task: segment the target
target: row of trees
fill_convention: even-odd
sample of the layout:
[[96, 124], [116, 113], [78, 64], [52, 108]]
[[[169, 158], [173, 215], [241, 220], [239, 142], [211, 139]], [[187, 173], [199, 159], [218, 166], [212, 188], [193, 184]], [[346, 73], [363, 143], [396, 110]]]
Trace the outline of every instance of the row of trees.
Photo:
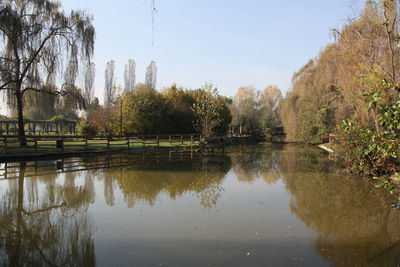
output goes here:
[[263, 136], [272, 134], [274, 128], [280, 125], [280, 121], [279, 114], [277, 109], [278, 105], [282, 98], [281, 91], [275, 86], [269, 85], [262, 91], [257, 90], [252, 86], [244, 86], [239, 88], [233, 99], [231, 110], [233, 119], [232, 123], [233, 131], [237, 133], [251, 133]]
[[207, 136], [217, 132], [226, 132], [231, 122], [231, 116], [229, 108], [229, 99], [218, 94], [217, 89], [211, 84], [206, 83], [202, 88], [195, 90], [189, 90], [173, 85], [158, 92], [155, 88], [148, 85], [139, 83], [135, 87], [133, 91], [124, 91], [114, 104], [115, 105], [93, 106], [87, 113], [87, 119], [81, 122], [86, 127], [81, 127], [83, 131], [94, 133], [100, 132], [113, 135], [126, 134], [188, 133], [199, 132]]
[[321, 52], [317, 58], [311, 60], [297, 72], [292, 77], [293, 88], [280, 103], [278, 108], [289, 141], [300, 141], [314, 143], [320, 142], [322, 137], [334, 132], [341, 136], [344, 159], [348, 168], [358, 172], [380, 176], [385, 174], [397, 172], [399, 164], [398, 159], [400, 155], [399, 118], [400, 105], [399, 100], [400, 86], [398, 82], [400, 66], [398, 3], [394, 0], [384, 0], [380, 1], [367, 1], [363, 11], [359, 18], [350, 21], [340, 29], [336, 29], [332, 32], [336, 42], [329, 45]]
[[87, 121], [82, 121], [82, 130], [92, 134], [99, 132], [106, 134], [129, 134], [186, 133], [201, 132], [203, 136], [209, 136], [216, 133], [225, 133], [229, 130], [237, 134], [251, 134], [263, 137], [273, 134], [274, 128], [280, 125], [280, 119], [277, 107], [282, 98], [280, 90], [275, 86], [268, 86], [261, 92], [250, 86], [240, 87], [237, 93], [233, 99], [219, 95], [218, 90], [210, 83], [206, 83], [198, 90], [189, 90], [175, 85], [165, 88], [159, 93], [154, 87], [139, 83], [132, 91], [126, 90], [111, 104], [102, 106], [93, 106], [87, 112]]
[[[118, 97], [120, 97], [123, 92], [133, 92], [135, 88], [136, 84], [136, 64], [133, 59], [129, 59], [127, 64], [125, 65], [124, 78], [124, 87], [123, 91], [120, 85], [116, 86], [115, 61], [113, 60], [107, 62], [105, 70], [105, 75], [104, 98], [104, 104], [107, 106], [112, 106], [116, 102]], [[156, 87], [157, 73], [157, 68], [154, 60], [149, 65], [146, 69], [145, 80], [144, 84], [148, 87], [154, 88]]]
[[[27, 92], [23, 100], [23, 110], [24, 118], [35, 120], [47, 120], [55, 116], [63, 116], [68, 119], [76, 120], [80, 119], [78, 115], [81, 108], [87, 109], [94, 105], [98, 105], [98, 100], [94, 94], [94, 84], [96, 73], [96, 68], [94, 62], [89, 62], [84, 68], [82, 72], [83, 88], [74, 85], [76, 93], [81, 95], [85, 105], [77, 105], [76, 96], [65, 94], [67, 95], [61, 97], [56, 94], [43, 94], [37, 91], [31, 92]], [[133, 91], [135, 87], [136, 77], [135, 68], [136, 70], [136, 62], [130, 58], [125, 66], [124, 79], [124, 89], [116, 85], [115, 63], [114, 59], [106, 63], [105, 76], [104, 97], [106, 106], [115, 104], [119, 95], [124, 91]], [[146, 77], [146, 84], [150, 86], [155, 86], [157, 69], [153, 60], [147, 68]], [[17, 108], [11, 100], [10, 106], [12, 117], [17, 117]], [[69, 79], [68, 73], [64, 75], [65, 80]], [[76, 82], [74, 81], [68, 81], [68, 85]]]

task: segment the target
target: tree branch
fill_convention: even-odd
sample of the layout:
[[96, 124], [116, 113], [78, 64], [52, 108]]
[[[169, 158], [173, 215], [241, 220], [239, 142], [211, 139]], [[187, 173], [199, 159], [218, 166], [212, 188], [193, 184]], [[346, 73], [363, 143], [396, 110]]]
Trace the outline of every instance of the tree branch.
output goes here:
[[4, 84], [0, 86], [0, 90], [8, 89], [12, 89], [8, 87], [5, 86], [7, 86], [11, 83], [14, 83], [18, 81], [15, 80], [10, 80], [4, 83]]
[[59, 27], [52, 30], [51, 31], [44, 39], [39, 47], [33, 54], [28, 61], [27, 64], [22, 72], [20, 76], [20, 77], [21, 82], [30, 68], [32, 64], [36, 59], [39, 54], [47, 42], [49, 40], [54, 36], [56, 32], [64, 28], [65, 27]]
[[59, 205], [50, 206], [46, 208], [37, 210], [31, 212], [23, 210], [24, 214], [29, 215], [33, 215], [38, 213], [50, 211], [51, 210], [60, 208], [65, 206], [67, 204], [63, 203]]

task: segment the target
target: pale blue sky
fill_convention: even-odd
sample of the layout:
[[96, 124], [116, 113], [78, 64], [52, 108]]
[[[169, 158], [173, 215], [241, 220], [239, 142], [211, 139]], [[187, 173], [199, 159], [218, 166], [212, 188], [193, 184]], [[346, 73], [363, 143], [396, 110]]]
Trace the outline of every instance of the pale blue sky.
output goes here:
[[104, 84], [104, 70], [106, 62], [112, 59], [116, 61], [117, 84], [123, 85], [123, 76], [124, 66], [129, 58], [133, 58], [137, 65], [136, 73], [138, 82], [143, 82], [145, 69], [152, 59], [156, 61], [158, 72], [157, 87], [160, 89], [173, 83], [189, 88], [197, 88], [207, 81], [211, 81], [218, 87], [221, 94], [233, 97], [239, 86], [252, 85], [261, 90], [269, 84], [277, 85], [284, 93], [291, 87], [291, 75], [311, 58], [316, 56], [326, 44], [332, 41], [330, 29], [343, 25], [349, 17], [357, 15], [364, 1], [346, 0], [288, 0], [284, 1], [256, 0], [241, 1], [233, 0], [156, 0], [155, 31], [155, 43], [152, 49], [152, 30], [150, 0], [61, 0], [65, 9], [78, 8], [86, 10], [94, 16], [94, 23], [97, 33], [94, 61], [96, 65], [96, 95], [102, 99]]

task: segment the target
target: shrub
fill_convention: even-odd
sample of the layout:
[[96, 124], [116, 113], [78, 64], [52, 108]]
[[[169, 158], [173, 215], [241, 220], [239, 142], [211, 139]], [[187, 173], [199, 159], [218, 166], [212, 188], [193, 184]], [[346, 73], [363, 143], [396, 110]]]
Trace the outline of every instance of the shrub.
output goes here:
[[98, 131], [97, 128], [93, 124], [86, 120], [82, 120], [78, 123], [77, 128], [78, 134], [81, 135], [88, 137], [92, 137], [96, 135]]
[[373, 108], [378, 118], [374, 127], [361, 126], [353, 122], [345, 121], [343, 129], [344, 130], [343, 153], [345, 161], [351, 170], [364, 174], [378, 176], [390, 175], [396, 173], [399, 167], [400, 149], [400, 100], [392, 105], [385, 104], [381, 102], [380, 94], [375, 93], [367, 97], [369, 98], [368, 105]]

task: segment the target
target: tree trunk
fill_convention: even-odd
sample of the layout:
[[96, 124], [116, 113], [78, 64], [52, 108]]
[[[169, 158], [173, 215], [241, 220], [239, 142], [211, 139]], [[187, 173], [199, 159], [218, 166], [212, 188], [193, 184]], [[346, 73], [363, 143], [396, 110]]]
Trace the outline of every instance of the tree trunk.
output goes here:
[[24, 127], [23, 110], [22, 94], [21, 94], [19, 89], [16, 93], [17, 104], [18, 118], [18, 134], [20, 143], [20, 147], [27, 147], [27, 145]]
[[10, 266], [18, 266], [22, 264], [21, 253], [21, 247], [23, 236], [23, 232], [22, 234], [23, 229], [22, 225], [23, 221], [23, 214], [24, 184], [24, 180], [26, 164], [25, 162], [21, 162], [18, 181], [18, 200], [16, 214], [16, 219], [17, 219], [16, 223], [15, 236], [14, 235], [15, 240], [11, 246], [11, 251], [9, 259]]

